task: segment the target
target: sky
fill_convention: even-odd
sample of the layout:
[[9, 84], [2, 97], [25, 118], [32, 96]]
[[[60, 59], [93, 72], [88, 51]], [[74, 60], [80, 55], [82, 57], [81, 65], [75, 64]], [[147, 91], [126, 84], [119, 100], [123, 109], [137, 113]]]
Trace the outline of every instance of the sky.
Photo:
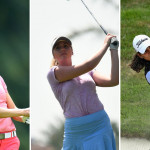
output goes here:
[[[60, 36], [66, 36], [70, 35], [74, 31], [81, 31], [86, 28], [91, 26], [94, 27], [98, 27], [98, 26], [84, 6], [80, 0], [69, 0], [71, 1], [63, 0], [31, 0], [30, 3], [30, 95], [31, 117], [31, 137], [40, 141], [43, 142], [47, 139], [42, 132], [50, 130], [49, 126], [50, 124], [55, 126], [59, 126], [59, 120], [64, 120], [63, 112], [59, 104], [55, 98], [53, 93], [47, 80], [47, 74], [49, 70], [52, 57], [51, 49], [54, 38]], [[116, 35], [119, 40], [120, 38], [120, 24], [119, 7], [116, 9], [111, 1], [112, 0], [108, 0], [108, 3], [103, 1], [89, 0], [84, 0], [97, 19], [109, 33], [110, 31]], [[101, 47], [105, 38], [105, 34], [100, 29], [98, 33], [93, 32], [71, 39], [73, 44], [73, 48], [74, 54], [72, 59], [74, 64], [78, 64], [89, 58], [97, 52]], [[98, 87], [97, 90], [98, 95], [102, 103], [112, 122], [116, 122], [119, 127], [120, 111], [120, 84], [119, 86], [108, 88], [104, 88]], [[109, 74], [111, 65], [110, 54], [109, 48], [102, 60], [96, 68], [99, 72]], [[113, 1], [119, 6], [119, 1], [117, 0]]]

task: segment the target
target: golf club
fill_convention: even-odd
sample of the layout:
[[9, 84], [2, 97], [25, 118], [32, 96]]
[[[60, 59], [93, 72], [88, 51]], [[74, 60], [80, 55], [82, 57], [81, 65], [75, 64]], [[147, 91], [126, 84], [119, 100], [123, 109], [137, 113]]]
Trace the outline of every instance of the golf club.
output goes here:
[[[83, 0], [81, 0], [82, 3], [91, 15], [96, 22], [106, 35], [109, 33], [103, 28], [103, 27], [97, 20], [93, 14], [89, 9]], [[118, 43], [118, 41], [116, 37], [114, 37], [111, 39], [111, 43], [114, 45], [117, 45]], [[68, 0], [68, 1], [69, 1], [70, 0]]]
[[93, 14], [89, 9], [83, 0], [81, 0], [81, 1], [86, 8], [93, 18], [103, 31], [107, 36], [108, 33], [103, 27], [97, 20]]

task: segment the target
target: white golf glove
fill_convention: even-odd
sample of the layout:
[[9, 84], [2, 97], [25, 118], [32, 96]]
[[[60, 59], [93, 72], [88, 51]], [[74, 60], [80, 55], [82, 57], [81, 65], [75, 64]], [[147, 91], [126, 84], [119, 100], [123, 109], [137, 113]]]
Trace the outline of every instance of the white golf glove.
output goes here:
[[114, 49], [112, 50], [118, 50], [119, 44], [119, 42], [116, 37], [113, 37], [111, 40], [110, 46], [110, 50]]
[[23, 123], [28, 124], [30, 124], [30, 117], [27, 117], [23, 116], [22, 120], [23, 118]]

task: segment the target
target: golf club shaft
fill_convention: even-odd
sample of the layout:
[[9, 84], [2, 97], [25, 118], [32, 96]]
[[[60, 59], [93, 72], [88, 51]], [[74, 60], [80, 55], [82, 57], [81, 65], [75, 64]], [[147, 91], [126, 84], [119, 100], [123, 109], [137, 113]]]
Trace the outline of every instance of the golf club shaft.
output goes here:
[[103, 28], [103, 27], [97, 20], [93, 14], [89, 9], [86, 4], [85, 4], [83, 0], [81, 0], [81, 1], [86, 8], [89, 12], [93, 18], [97, 23], [106, 35], [109, 33]]
[[[97, 23], [106, 35], [108, 34], [108, 33], [103, 27], [97, 20], [93, 14], [89, 9], [83, 0], [81, 0], [81, 1], [86, 8], [89, 12], [93, 18]], [[116, 37], [114, 37], [111, 39], [111, 43], [115, 45], [117, 45], [118, 41]]]

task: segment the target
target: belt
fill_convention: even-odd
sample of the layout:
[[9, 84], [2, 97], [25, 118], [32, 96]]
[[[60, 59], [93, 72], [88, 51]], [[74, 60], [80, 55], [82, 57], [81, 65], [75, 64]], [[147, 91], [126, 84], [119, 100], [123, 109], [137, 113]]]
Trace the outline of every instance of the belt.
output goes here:
[[16, 136], [16, 131], [11, 131], [13, 132], [1, 133], [0, 134], [0, 140], [14, 137]]

